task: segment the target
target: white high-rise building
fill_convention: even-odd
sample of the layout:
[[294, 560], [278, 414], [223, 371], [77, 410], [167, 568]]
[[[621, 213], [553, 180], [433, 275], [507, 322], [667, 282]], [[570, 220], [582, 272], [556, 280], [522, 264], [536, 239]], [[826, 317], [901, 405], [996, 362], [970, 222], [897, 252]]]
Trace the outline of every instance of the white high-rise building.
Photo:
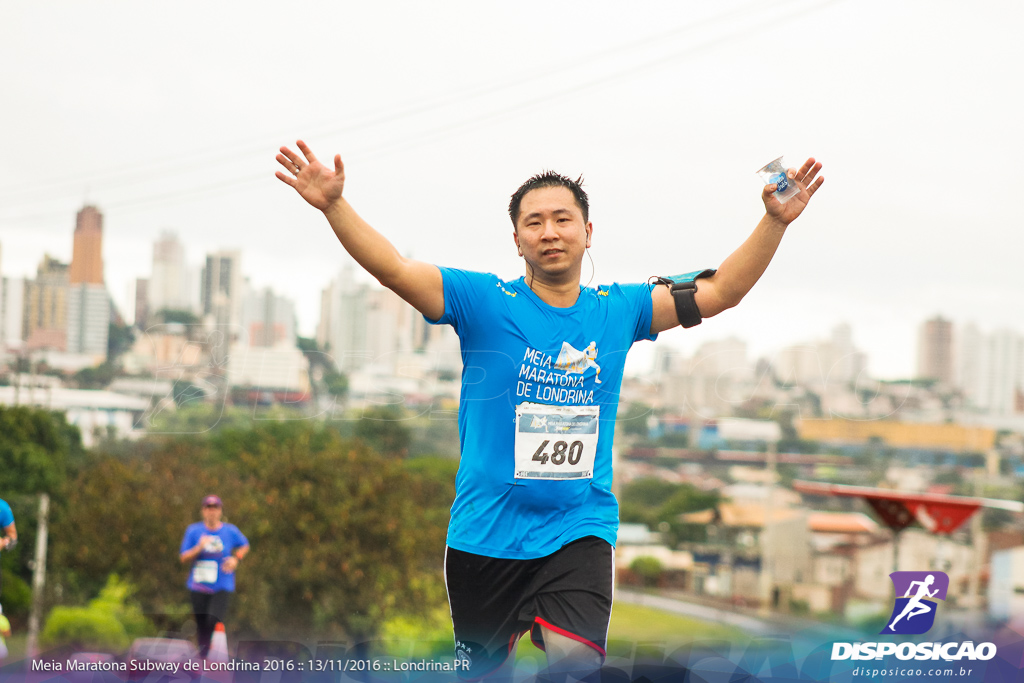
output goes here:
[[955, 383], [962, 391], [965, 397], [976, 405], [981, 387], [981, 380], [983, 356], [983, 347], [985, 343], [985, 337], [974, 323], [958, 326], [954, 329]]
[[736, 378], [748, 379], [752, 373], [753, 369], [747, 358], [747, 346], [745, 342], [735, 337], [730, 337], [725, 339], [705, 342], [695, 351], [691, 372], [713, 378], [729, 375]]
[[917, 365], [917, 377], [936, 380], [941, 384], [948, 386], [953, 384], [954, 374], [953, 343], [953, 327], [952, 322], [938, 316], [924, 322], [919, 329]]
[[9, 349], [19, 349], [22, 344], [24, 306], [24, 279], [3, 277], [0, 294], [0, 347], [5, 346]]
[[865, 353], [856, 349], [852, 340], [852, 329], [849, 324], [843, 323], [833, 328], [830, 340], [832, 357], [827, 376], [827, 383], [831, 386], [855, 382], [858, 378], [867, 368], [867, 357]]
[[366, 348], [374, 353], [370, 362], [386, 367], [394, 367], [398, 354], [409, 354], [413, 349], [413, 316], [419, 316], [418, 312], [391, 290], [382, 288], [374, 288], [367, 290]]
[[422, 323], [422, 316], [391, 290], [354, 283], [354, 269], [349, 265], [322, 291], [320, 321], [317, 328], [317, 345], [330, 356], [339, 370], [348, 372], [372, 366], [377, 373], [387, 373], [408, 362], [409, 354], [425, 353], [431, 356], [421, 363], [434, 369], [461, 370], [461, 361], [452, 350], [454, 335], [448, 326], [430, 326]]
[[309, 390], [309, 363], [302, 351], [294, 346], [290, 347], [280, 346], [273, 348], [235, 345], [227, 360], [227, 378], [229, 385], [250, 387], [264, 391], [276, 393], [280, 392], [306, 394]]
[[660, 400], [661, 406], [675, 412], [685, 412], [701, 418], [712, 418], [724, 415], [731, 415], [735, 406], [749, 399], [755, 389], [754, 366], [747, 360], [747, 343], [737, 338], [731, 337], [726, 339], [704, 342], [690, 358], [675, 350], [664, 347], [656, 348], [653, 378], [659, 388], [652, 400]]
[[867, 366], [866, 355], [855, 348], [852, 341], [852, 330], [848, 324], [840, 324], [833, 329], [829, 339], [786, 347], [775, 356], [773, 365], [776, 377], [784, 383], [800, 385], [821, 390], [826, 388], [840, 390], [857, 379]]
[[276, 295], [270, 287], [255, 290], [247, 286], [242, 305], [241, 322], [243, 333], [241, 341], [252, 347], [296, 347], [296, 318], [294, 301], [285, 297]]
[[240, 253], [236, 251], [223, 250], [207, 255], [202, 277], [202, 312], [210, 324], [223, 331], [230, 330], [231, 338], [237, 338], [241, 331], [240, 327], [243, 292], [243, 282], [240, 266]]
[[343, 371], [351, 371], [370, 366], [394, 367], [398, 354], [412, 351], [414, 326], [412, 320], [415, 310], [390, 290], [370, 287], [366, 284], [354, 284], [352, 268], [347, 266], [335, 281], [323, 292], [321, 318], [317, 333], [318, 343], [333, 359], [336, 366]]
[[148, 285], [149, 313], [154, 314], [165, 309], [195, 311], [194, 297], [190, 296], [189, 285], [189, 273], [186, 267], [184, 247], [175, 233], [166, 230], [154, 244], [153, 251], [152, 273]]
[[203, 272], [206, 264], [187, 267], [185, 276], [186, 290], [186, 299], [188, 303], [188, 309], [198, 313], [202, 311], [203, 291]]
[[1024, 413], [1024, 362], [1024, 337], [1012, 330], [1002, 329], [994, 332], [987, 337], [982, 356], [984, 360], [980, 388], [979, 403], [987, 412], [997, 415]]
[[103, 284], [80, 283], [70, 285], [68, 294], [67, 333], [67, 352], [74, 354], [84, 354], [106, 358], [111, 311], [110, 298]]
[[958, 382], [969, 402], [982, 411], [994, 415], [1004, 415], [1024, 414], [1024, 336], [1015, 330], [1003, 329], [987, 334], [982, 333], [971, 323], [963, 327], [957, 339], [957, 354]]
[[826, 371], [820, 352], [819, 345], [815, 343], [788, 346], [777, 353], [772, 362], [776, 377], [785, 384], [793, 384], [814, 387], [822, 387], [825, 381]]
[[747, 359], [747, 344], [734, 336], [726, 339], [705, 342], [696, 350], [690, 365], [686, 401], [704, 417], [730, 415], [735, 407], [751, 397], [753, 389], [754, 367]]
[[320, 320], [317, 329], [317, 340], [319, 348], [332, 357], [335, 367], [345, 372], [362, 367], [367, 361], [370, 354], [366, 345], [367, 298], [365, 285], [356, 285], [354, 281], [354, 271], [351, 265], [346, 265], [338, 276], [322, 291]]

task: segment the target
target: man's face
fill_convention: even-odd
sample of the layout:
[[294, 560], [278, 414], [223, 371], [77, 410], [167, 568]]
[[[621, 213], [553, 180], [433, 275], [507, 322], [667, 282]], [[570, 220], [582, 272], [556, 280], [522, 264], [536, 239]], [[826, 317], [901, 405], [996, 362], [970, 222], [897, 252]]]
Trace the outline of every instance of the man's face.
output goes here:
[[222, 507], [215, 505], [204, 505], [202, 512], [204, 521], [209, 525], [214, 525], [220, 521], [222, 513]]
[[574, 269], [579, 270], [585, 250], [589, 245], [592, 224], [583, 220], [582, 212], [569, 189], [559, 186], [534, 189], [523, 196], [514, 238], [526, 261], [536, 270], [551, 275], [563, 274]]

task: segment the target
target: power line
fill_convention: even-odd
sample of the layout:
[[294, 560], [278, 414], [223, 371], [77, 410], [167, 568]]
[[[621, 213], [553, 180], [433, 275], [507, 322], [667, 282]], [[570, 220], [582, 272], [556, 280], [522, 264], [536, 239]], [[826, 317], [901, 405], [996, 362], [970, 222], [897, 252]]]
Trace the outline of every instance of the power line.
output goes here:
[[[634, 77], [640, 73], [654, 71], [718, 46], [761, 31], [768, 27], [812, 13], [837, 3], [842, 0], [827, 0], [778, 16], [773, 16], [747, 28], [695, 46], [688, 46], [664, 56], [594, 79], [510, 105], [504, 103], [500, 109], [475, 115], [467, 119], [446, 123], [402, 139], [387, 141], [378, 146], [346, 155], [349, 161], [367, 160], [399, 148], [410, 149], [447, 138], [453, 133], [463, 132], [468, 128], [506, 118], [525, 110]], [[270, 178], [271, 174], [267, 171], [196, 187], [105, 204], [105, 210], [137, 209], [176, 203], [183, 199], [207, 196], [220, 196]], [[0, 221], [37, 220], [56, 213], [37, 214], [4, 219]], [[344, 127], [326, 134], [336, 134], [350, 131], [352, 127]], [[188, 161], [188, 170], [194, 172], [197, 161]], [[506, 84], [490, 89], [494, 92], [511, 87]], [[613, 50], [619, 51], [628, 49], [638, 44], [634, 43]], [[531, 83], [538, 79], [523, 79], [515, 84]], [[428, 105], [424, 110], [440, 107], [442, 105]], [[664, 35], [672, 35], [685, 29], [681, 28]], [[260, 147], [261, 154], [267, 154], [266, 147]], [[357, 125], [377, 125], [377, 123], [363, 123]], [[396, 114], [394, 118], [402, 118], [402, 114]], [[801, 4], [800, 0], [788, 4]]]
[[[543, 76], [528, 76], [497, 84], [479, 84], [450, 93], [430, 103], [419, 101], [408, 104], [401, 109], [370, 115], [364, 120], [337, 128], [333, 121], [305, 127], [307, 135], [333, 135], [350, 133], [402, 120], [457, 104], [469, 100], [511, 89], [597, 62], [618, 54], [632, 52], [639, 48], [648, 49], [653, 45], [674, 39], [681, 35], [748, 14], [753, 9], [764, 7], [762, 2], [751, 2], [740, 7], [711, 17], [682, 25], [667, 31], [584, 57], [554, 68], [545, 68]], [[0, 200], [13, 199], [24, 199], [25, 195], [46, 192], [79, 193], [83, 183], [123, 187], [193, 171], [198, 164], [208, 171], [211, 167], [225, 162], [237, 160], [239, 154], [266, 154], [265, 137], [258, 142], [240, 141], [206, 154], [192, 154], [175, 157], [156, 162], [124, 165], [93, 173], [81, 174], [0, 193]], [[773, 11], [787, 5], [772, 5]], [[51, 197], [44, 197], [37, 201], [48, 201]]]

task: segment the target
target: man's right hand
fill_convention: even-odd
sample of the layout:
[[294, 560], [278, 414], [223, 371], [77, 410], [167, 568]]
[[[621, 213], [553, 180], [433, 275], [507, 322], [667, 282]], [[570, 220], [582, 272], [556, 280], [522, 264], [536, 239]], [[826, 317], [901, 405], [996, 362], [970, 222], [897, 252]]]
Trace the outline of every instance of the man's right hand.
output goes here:
[[283, 145], [275, 159], [285, 168], [287, 174], [278, 170], [275, 174], [278, 179], [294, 188], [309, 204], [324, 212], [341, 199], [344, 185], [344, 168], [339, 154], [335, 155], [333, 171], [319, 162], [306, 144], [301, 139], [296, 143], [305, 159]]
[[445, 313], [444, 290], [441, 272], [436, 266], [402, 256], [388, 240], [360, 218], [351, 205], [342, 198], [344, 183], [344, 168], [339, 154], [334, 157], [334, 171], [321, 164], [306, 144], [299, 139], [297, 145], [304, 158], [283, 146], [276, 158], [286, 172], [276, 171], [277, 178], [292, 187], [311, 205], [323, 211], [335, 234], [348, 253], [371, 275], [431, 320], [439, 320]]

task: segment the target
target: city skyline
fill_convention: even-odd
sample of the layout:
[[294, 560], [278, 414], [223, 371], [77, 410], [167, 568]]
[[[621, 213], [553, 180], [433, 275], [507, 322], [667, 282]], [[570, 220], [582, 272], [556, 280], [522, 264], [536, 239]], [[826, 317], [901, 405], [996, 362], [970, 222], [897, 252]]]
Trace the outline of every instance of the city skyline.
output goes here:
[[[1015, 161], [1020, 140], [1012, 114], [1022, 108], [1019, 89], [1005, 88], [1024, 56], [1013, 33], [1024, 9], [993, 2], [974, 7], [913, 2], [897, 5], [794, 1], [765, 6], [735, 3], [684, 7], [657, 3], [626, 13], [578, 11], [560, 4], [483, 8], [465, 2], [436, 7], [311, 5], [300, 12], [256, 2], [239, 27], [236, 13], [195, 3], [165, 10], [110, 2], [85, 7], [66, 2], [58, 14], [25, 5], [0, 9], [0, 55], [26, 67], [0, 75], [0, 83], [19, 106], [3, 110], [8, 154], [0, 165], [0, 233], [7, 275], [30, 276], [43, 252], [70, 261], [69, 224], [84, 201], [104, 211], [108, 289], [123, 312], [129, 310], [128, 283], [143, 275], [153, 241], [165, 228], [179, 231], [190, 265], [221, 248], [242, 249], [254, 287], [270, 287], [297, 302], [300, 333], [314, 335], [321, 288], [341, 270], [345, 256], [324, 221], [273, 178], [276, 147], [304, 136], [322, 157], [341, 152], [350, 178], [346, 193], [360, 212], [405, 254], [443, 265], [483, 269], [509, 279], [522, 274], [503, 209], [513, 188], [543, 167], [584, 175], [593, 202], [595, 282], [630, 281], [718, 264], [745, 238], [760, 215], [756, 168], [783, 152], [792, 164], [812, 154], [825, 163], [823, 192], [786, 237], [771, 267], [742, 305], [692, 331], [665, 334], [663, 342], [690, 351], [709, 339], [742, 334], [761, 355], [815, 336], [846, 320], [879, 377], [912, 375], [918, 323], [935, 315], [988, 330], [1019, 327], [1024, 290], [1009, 243], [1020, 223], [1012, 198], [1024, 172]], [[274, 50], [281, 27], [299, 23], [308, 29], [306, 50]], [[650, 345], [638, 345], [632, 365], [645, 366]], [[347, 64], [343, 87], [328, 76], [338, 63]], [[808, 56], [782, 69], [790, 49]], [[69, 49], [78, 56], [71, 64], [56, 57]], [[987, 169], [982, 181], [967, 168]]]
[[[137, 289], [121, 313], [132, 324], [139, 309], [152, 315], [163, 309], [184, 310], [236, 330], [237, 341], [255, 347], [294, 345], [297, 336], [312, 338], [323, 348], [335, 347], [344, 355], [355, 349], [357, 359], [370, 348], [387, 353], [407, 353], [427, 342], [423, 330], [441, 332], [422, 323], [420, 315], [361, 271], [351, 259], [321, 290], [319, 314], [312, 334], [301, 334], [297, 325], [296, 302], [268, 286], [255, 287], [242, 266], [243, 253], [236, 249], [221, 249], [205, 254], [205, 266], [192, 266], [185, 257], [184, 248], [173, 230], [163, 230], [152, 246], [152, 267], [146, 277], [136, 277], [133, 287], [144, 286], [146, 301], [139, 301]], [[750, 371], [755, 360], [771, 362], [780, 381], [804, 384], [826, 381], [856, 382], [860, 377], [874, 379], [934, 379], [945, 385], [959, 387], [983, 406], [1013, 406], [1012, 386], [1018, 375], [1024, 376], [1024, 359], [1010, 360], [1024, 336], [1024, 329], [1008, 327], [980, 328], [973, 322], [954, 322], [937, 316], [917, 322], [914, 370], [901, 377], [885, 377], [872, 372], [870, 355], [854, 343], [852, 327], [845, 321], [764, 353], [743, 336], [734, 334], [706, 337], [690, 350], [655, 341], [638, 362], [628, 363], [634, 375], [658, 373], [666, 355], [698, 361], [709, 351], [740, 344], [744, 359], [752, 346]], [[85, 284], [72, 284], [64, 327], [68, 349], [84, 350], [82, 339], [91, 334], [93, 354], [106, 344], [105, 328], [87, 334], [82, 326]], [[52, 278], [51, 272], [69, 273], [76, 268], [45, 253], [37, 268], [37, 278], [23, 278], [30, 296]], [[91, 285], [94, 311], [106, 306], [102, 255], [90, 249], [88, 258], [99, 265]], [[88, 218], [86, 225], [102, 225], [103, 215], [95, 206], [87, 205], [79, 212], [72, 238], [79, 250], [83, 211]], [[1000, 358], [1011, 372], [998, 382], [989, 358]], [[59, 324], [39, 324], [31, 315], [23, 321], [30, 338], [37, 327], [60, 328]], [[351, 359], [338, 363], [341, 370], [360, 368], [366, 359], [350, 366]], [[350, 321], [363, 318], [343, 331], [337, 327], [339, 319]], [[1001, 384], [1007, 399], [993, 399], [995, 387]]]

